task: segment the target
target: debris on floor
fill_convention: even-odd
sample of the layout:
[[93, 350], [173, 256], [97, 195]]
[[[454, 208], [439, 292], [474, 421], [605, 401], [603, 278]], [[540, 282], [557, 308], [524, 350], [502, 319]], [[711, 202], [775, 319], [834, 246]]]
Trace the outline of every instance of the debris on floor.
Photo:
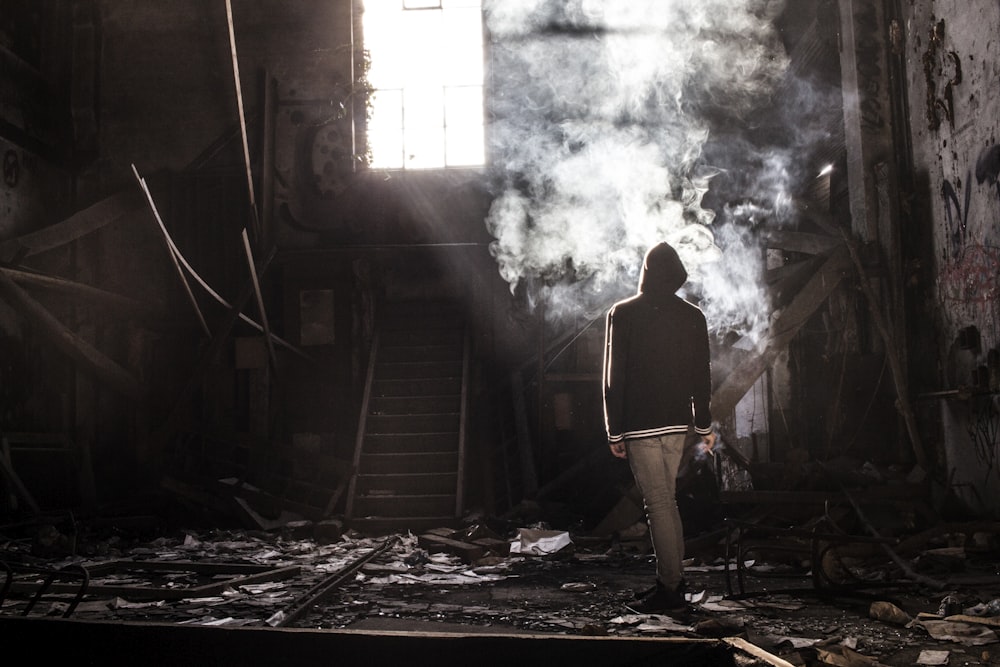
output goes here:
[[664, 638], [739, 638], [794, 665], [1000, 665], [1000, 577], [1000, 525], [989, 522], [900, 523], [897, 513], [877, 511], [882, 505], [913, 507], [912, 499], [881, 489], [849, 493], [863, 513], [832, 491], [779, 493], [747, 491], [733, 501], [725, 523], [686, 537], [685, 578], [690, 611], [671, 615], [630, 613], [628, 605], [655, 580], [655, 564], [647, 533], [636, 523], [606, 535], [522, 518], [514, 522], [476, 516], [463, 525], [381, 535], [362, 534], [335, 519], [282, 521], [267, 529], [155, 530], [155, 524], [138, 522], [136, 531], [90, 527], [76, 520], [0, 529], [0, 585], [0, 614], [198, 625], [330, 629], [420, 627], [460, 627], [485, 632]]

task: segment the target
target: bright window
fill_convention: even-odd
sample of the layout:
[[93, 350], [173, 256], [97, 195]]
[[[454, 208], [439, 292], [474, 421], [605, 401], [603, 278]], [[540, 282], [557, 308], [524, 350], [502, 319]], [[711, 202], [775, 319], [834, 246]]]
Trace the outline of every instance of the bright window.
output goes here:
[[365, 0], [363, 22], [364, 46], [370, 57], [368, 80], [374, 90], [367, 134], [372, 159], [369, 167], [377, 169], [428, 169], [450, 167], [481, 166], [484, 162], [483, 105], [483, 56], [481, 0]]

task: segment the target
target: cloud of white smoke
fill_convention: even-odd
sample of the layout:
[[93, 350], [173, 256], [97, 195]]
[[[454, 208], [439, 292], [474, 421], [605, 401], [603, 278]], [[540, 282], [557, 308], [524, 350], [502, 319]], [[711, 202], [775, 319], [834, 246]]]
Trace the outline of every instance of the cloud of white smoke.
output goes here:
[[[773, 23], [783, 3], [764, 0], [483, 0], [488, 29], [492, 37], [491, 162], [499, 175], [496, 196], [487, 221], [499, 270], [512, 289], [529, 282], [553, 315], [606, 308], [612, 299], [634, 291], [641, 257], [650, 246], [663, 240], [675, 245], [690, 274], [689, 291], [698, 300], [715, 332], [734, 332], [757, 340], [767, 330], [767, 292], [762, 288], [763, 250], [702, 202], [719, 170], [703, 160], [703, 150], [720, 117], [732, 126], [767, 102], [783, 78], [788, 63]], [[746, 195], [766, 208], [778, 207], [785, 197], [782, 160], [776, 155], [758, 162], [767, 173], [753, 178], [759, 190]]]

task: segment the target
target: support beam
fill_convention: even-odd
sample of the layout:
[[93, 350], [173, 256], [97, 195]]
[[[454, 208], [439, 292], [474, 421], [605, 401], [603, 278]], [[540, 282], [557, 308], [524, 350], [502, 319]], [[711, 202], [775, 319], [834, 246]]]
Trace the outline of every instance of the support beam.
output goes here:
[[[233, 306], [216, 291], [199, 275], [185, 258], [164, 227], [160, 226], [165, 235], [165, 239], [175, 259], [201, 287], [208, 294], [218, 303], [229, 311]], [[271, 334], [271, 339], [279, 345], [308, 361], [314, 361], [311, 357], [296, 347], [276, 335]], [[257, 330], [263, 332], [263, 326], [241, 312], [237, 310], [235, 316]], [[246, 294], [247, 299], [252, 295], [252, 291]], [[252, 289], [248, 283], [247, 289]], [[274, 250], [272, 247], [272, 255]]]
[[59, 293], [75, 300], [85, 300], [99, 307], [103, 307], [116, 312], [127, 318], [143, 319], [147, 321], [162, 317], [164, 310], [162, 305], [134, 299], [78, 282], [32, 271], [0, 267], [0, 271], [6, 275], [19, 285], [35, 287]]
[[[202, 381], [207, 370], [216, 359], [229, 338], [233, 329], [241, 315], [241, 311], [249, 301], [253, 293], [253, 288], [248, 282], [242, 292], [218, 325], [215, 333], [208, 345], [204, 348], [195, 368], [169, 408], [163, 422], [156, 431], [152, 434], [154, 450], [158, 450], [174, 424], [180, 407]], [[262, 273], [270, 263], [273, 257], [273, 252], [262, 264], [260, 269]]]
[[840, 283], [850, 265], [849, 253], [842, 244], [830, 254], [824, 263], [803, 288], [782, 311], [772, 324], [770, 337], [759, 354], [747, 358], [731, 372], [713, 394], [711, 405], [714, 413], [721, 415], [731, 412], [740, 400], [759, 378], [772, 364], [779, 354], [791, 341], [813, 313], [818, 309]]
[[0, 243], [0, 261], [8, 263], [65, 245], [135, 212], [142, 201], [134, 191], [128, 191], [116, 194], [75, 213], [62, 221], [16, 238]]
[[211, 332], [188, 282], [186, 278], [170, 240], [170, 236], [159, 214], [151, 194], [145, 181], [139, 174], [133, 163], [132, 168], [135, 177], [144, 194], [165, 242], [166, 248], [172, 263], [182, 284], [199, 322], [206, 336], [211, 337]]
[[263, 329], [272, 370], [277, 373], [277, 360], [264, 302], [259, 280], [248, 235], [245, 227], [242, 233], [242, 238], [244, 251], [248, 266], [251, 281]]
[[764, 241], [767, 248], [779, 249], [794, 252], [813, 255], [826, 253], [842, 243], [841, 238], [825, 235], [791, 231], [775, 230], [769, 230], [762, 235]]
[[129, 399], [140, 401], [145, 397], [145, 390], [135, 377], [129, 372], [65, 326], [44, 307], [16, 284], [6, 273], [0, 272], [0, 295], [12, 305], [18, 307], [22, 315], [34, 325], [62, 351], [112, 389]]
[[231, 0], [225, 0], [231, 60], [233, 72], [238, 112], [247, 181], [249, 201], [253, 222], [253, 227], [256, 242], [261, 243], [261, 233], [253, 180], [252, 165], [249, 152], [248, 137], [237, 51], [233, 16]]
[[889, 43], [884, 4], [867, 0], [839, 0], [841, 48], [840, 52], [850, 209], [853, 236], [865, 243], [879, 241], [879, 208], [877, 199], [875, 171], [878, 164], [888, 163], [892, 155], [892, 115], [888, 95], [890, 88], [888, 55], [886, 50]]
[[13, 469], [12, 460], [10, 456], [10, 447], [6, 437], [3, 437], [0, 441], [0, 474], [5, 480], [15, 496], [20, 497], [28, 506], [32, 512], [36, 515], [41, 513], [41, 508], [20, 478]]

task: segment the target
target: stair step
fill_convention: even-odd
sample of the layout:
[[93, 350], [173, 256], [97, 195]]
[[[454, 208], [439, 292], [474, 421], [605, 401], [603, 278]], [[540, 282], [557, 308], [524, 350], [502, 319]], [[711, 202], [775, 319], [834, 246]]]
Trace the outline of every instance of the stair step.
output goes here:
[[461, 310], [452, 302], [407, 301], [409, 302], [386, 303], [379, 315], [380, 328], [384, 331], [388, 331], [400, 329], [411, 330], [460, 329], [464, 321], [464, 316]]
[[426, 473], [380, 474], [376, 475], [366, 474], [358, 475], [356, 482], [356, 493], [363, 496], [430, 495], [440, 495], [455, 494], [457, 482], [457, 474], [452, 471], [443, 473]]
[[380, 379], [373, 382], [371, 397], [418, 396], [435, 396], [453, 394], [459, 394], [461, 390], [461, 378], [457, 376], [404, 379]]
[[350, 512], [352, 525], [371, 527], [429, 527], [446, 525], [455, 521], [459, 483], [458, 467], [465, 349], [464, 314], [454, 303], [418, 301], [388, 302], [379, 313], [379, 336], [360, 447], [357, 473], [353, 480]]
[[370, 400], [369, 408], [371, 415], [386, 415], [391, 416], [445, 414], [458, 413], [460, 406], [460, 395], [445, 395], [441, 396], [411, 396], [375, 397]]
[[376, 454], [363, 453], [360, 458], [358, 472], [359, 474], [402, 474], [456, 472], [457, 468], [458, 455], [457, 451], [451, 452]]
[[419, 328], [420, 329], [404, 328], [382, 330], [380, 334], [380, 345], [393, 347], [400, 346], [437, 345], [462, 345], [464, 334], [460, 325], [457, 324], [453, 327]]
[[408, 495], [357, 495], [354, 502], [353, 515], [360, 517], [415, 517], [432, 515], [439, 516], [446, 516], [455, 514], [456, 498], [454, 494], [442, 494]]
[[461, 362], [463, 352], [462, 346], [449, 344], [439, 345], [387, 346], [380, 343], [376, 361], [376, 365], [396, 363], [441, 362]]
[[363, 453], [372, 455], [381, 454], [456, 453], [458, 446], [457, 433], [451, 432], [434, 433], [366, 434], [363, 444]]
[[409, 433], [425, 433], [458, 432], [459, 426], [459, 413], [450, 413], [403, 415], [369, 415], [366, 419], [366, 432], [372, 434]]
[[418, 362], [410, 361], [404, 361], [389, 363], [377, 363], [374, 373], [374, 380], [420, 379], [462, 377], [462, 363], [461, 359], [450, 361], [438, 361], [434, 362], [422, 361]]

